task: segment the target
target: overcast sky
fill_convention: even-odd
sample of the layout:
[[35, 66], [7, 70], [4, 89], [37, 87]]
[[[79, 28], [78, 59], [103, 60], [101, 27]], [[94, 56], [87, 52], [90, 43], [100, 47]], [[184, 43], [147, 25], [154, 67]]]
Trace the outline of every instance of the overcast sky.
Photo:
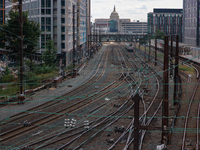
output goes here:
[[109, 18], [112, 11], [113, 11], [114, 6], [115, 4], [115, 6], [120, 18], [126, 18], [131, 19], [132, 22], [134, 20], [147, 21], [147, 13], [152, 12], [153, 12], [153, 8], [181, 8], [182, 10], [183, 4], [183, 0], [91, 0], [91, 8], [92, 22], [94, 22], [94, 19], [99, 18]]

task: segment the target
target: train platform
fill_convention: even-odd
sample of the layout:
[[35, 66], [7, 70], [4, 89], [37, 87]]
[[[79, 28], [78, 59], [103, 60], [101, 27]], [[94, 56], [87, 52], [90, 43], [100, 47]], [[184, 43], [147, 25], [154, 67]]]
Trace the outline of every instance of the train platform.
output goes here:
[[199, 60], [197, 55], [197, 57], [193, 57], [192, 55], [178, 55], [181, 57], [189, 60], [196, 63], [200, 64], [200, 58]]
[[9, 119], [10, 117], [15, 115], [21, 112], [23, 112], [35, 107], [36, 107], [46, 102], [53, 100], [58, 97], [63, 95], [68, 92], [76, 88], [87, 81], [88, 80], [92, 77], [98, 66], [101, 57], [98, 57], [101, 55], [102, 51], [105, 47], [106, 46], [102, 46], [101, 50], [99, 50], [95, 56], [91, 59], [90, 59], [81, 72], [76, 78], [69, 78], [67, 79], [56, 88], [52, 88], [46, 89], [36, 92], [33, 96], [29, 97], [27, 97], [24, 104], [11, 103], [11, 104], [4, 106], [1, 107], [0, 112], [0, 121]]

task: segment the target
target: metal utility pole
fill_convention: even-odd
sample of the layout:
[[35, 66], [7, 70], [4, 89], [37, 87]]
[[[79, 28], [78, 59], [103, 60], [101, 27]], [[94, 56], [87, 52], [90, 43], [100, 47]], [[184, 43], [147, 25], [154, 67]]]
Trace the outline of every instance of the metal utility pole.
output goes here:
[[134, 45], [135, 49], [136, 51], [136, 45], [137, 37], [135, 35], [135, 47]]
[[79, 36], [79, 28], [80, 24], [79, 19], [79, 15], [80, 15], [79, 11], [80, 5], [79, 7], [79, 2], [77, 2], [77, 39], [76, 37], [77, 45], [77, 60], [79, 65], [79, 60], [81, 57], [80, 43]]
[[96, 29], [96, 52], [98, 50], [97, 45], [97, 39], [98, 41], [97, 37], [98, 39], [97, 33], [98, 35], [97, 31], [97, 27]]
[[157, 35], [155, 38], [155, 66], [157, 66]]
[[139, 39], [139, 52], [140, 50], [140, 45], [141, 39]]
[[168, 139], [168, 128], [167, 130], [168, 126], [168, 91], [169, 85], [168, 87], [169, 83], [168, 75], [169, 63], [168, 65], [169, 58], [168, 53], [169, 49], [169, 45], [168, 45], [169, 43], [168, 38], [170, 37], [166, 36], [165, 35], [164, 43], [165, 41], [164, 54], [164, 72], [163, 76], [164, 74], [163, 87], [163, 100], [164, 98], [162, 113], [162, 141], [161, 139], [162, 144], [163, 144], [167, 143]]
[[171, 67], [170, 72], [170, 78], [173, 74], [172, 64], [173, 62], [173, 35], [171, 35], [171, 47], [170, 51], [171, 49], [170, 54], [170, 58], [171, 56], [170, 63], [170, 69]]
[[[96, 39], [95, 32], [95, 22], [94, 24], [93, 33], [93, 37], [94, 41], [93, 39], [93, 45], [96, 43], [95, 42], [95, 37]], [[94, 51], [93, 49], [94, 52], [92, 53], [95, 53], [95, 48], [96, 47], [92, 46], [94, 47]]]
[[147, 54], [146, 51], [146, 40], [144, 36], [144, 38], [145, 50], [145, 59]]
[[151, 33], [149, 36], [149, 53], [148, 62], [150, 62], [150, 58], [151, 50]]
[[76, 76], [75, 62], [75, 42], [76, 44], [75, 39], [75, 5], [73, 5], [73, 78], [77, 77]]
[[20, 19], [19, 17], [20, 21], [20, 96], [17, 98], [20, 100], [20, 104], [22, 101], [22, 104], [24, 99], [23, 88], [23, 21], [22, 6], [22, 0], [19, 0], [19, 11]]
[[175, 66], [174, 81], [174, 97], [173, 95], [174, 101], [174, 105], [177, 105], [178, 104], [177, 99], [178, 99], [177, 95], [178, 89], [178, 74], [179, 66], [178, 68], [179, 58], [179, 37], [180, 36], [176, 35], [176, 46], [175, 61]]

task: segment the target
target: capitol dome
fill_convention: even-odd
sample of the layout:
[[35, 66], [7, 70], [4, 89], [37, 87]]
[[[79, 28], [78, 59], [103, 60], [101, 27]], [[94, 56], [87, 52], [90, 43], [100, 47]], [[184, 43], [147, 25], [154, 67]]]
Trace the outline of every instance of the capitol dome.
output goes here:
[[115, 20], [115, 21], [119, 20], [119, 16], [115, 9], [115, 5], [114, 8], [114, 9], [110, 16], [110, 20]]

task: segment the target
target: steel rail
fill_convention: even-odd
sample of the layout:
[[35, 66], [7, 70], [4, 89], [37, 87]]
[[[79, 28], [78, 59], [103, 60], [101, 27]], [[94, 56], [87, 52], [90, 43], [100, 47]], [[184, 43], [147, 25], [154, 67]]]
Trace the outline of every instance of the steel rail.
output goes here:
[[[4, 136], [18, 130], [20, 130], [24, 128], [23, 126], [20, 126], [16, 128], [12, 128], [12, 129], [7, 131], [0, 134], [1, 137]], [[62, 109], [57, 111], [53, 113], [42, 117], [33, 121], [32, 122], [33, 125], [34, 123], [49, 117], [50, 116], [52, 116], [52, 114], [59, 113], [64, 110], [67, 108], [65, 108]], [[6, 140], [2, 138], [0, 140], [0, 142], [2, 142]], [[13, 136], [11, 136], [7, 137], [6, 139], [11, 139], [9, 138]], [[75, 105], [71, 105], [71, 107], [76, 105], [78, 104], [73, 104]], [[86, 99], [83, 100], [79, 102], [82, 102], [86, 100]], [[27, 132], [30, 128], [26, 130]], [[15, 135], [19, 135], [19, 133], [18, 133]], [[67, 106], [67, 107], [68, 110], [69, 106]], [[48, 120], [46, 121], [50, 121], [52, 120]], [[97, 95], [97, 93], [94, 94]], [[20, 132], [23, 133], [23, 132], [24, 131]], [[93, 94], [92, 96], [94, 96]]]
[[[41, 109], [45, 109], [49, 107], [53, 107], [51, 106], [59, 103], [58, 102], [62, 103], [61, 102], [63, 101], [58, 101], [55, 102], [56, 99], [61, 99], [59, 98], [64, 97], [71, 94], [72, 95], [73, 95], [78, 92], [77, 91], [79, 88], [79, 91], [83, 91], [82, 90], [87, 88], [97, 81], [98, 80], [100, 79], [101, 75], [97, 76], [101, 65], [100, 64], [102, 63], [103, 59], [101, 59], [101, 61], [97, 68], [97, 70], [93, 76], [87, 81], [82, 85], [81, 85], [78, 87], [74, 89], [59, 97], [50, 101], [50, 102], [45, 103], [39, 106], [32, 108], [26, 111], [30, 112], [34, 112], [32, 113], [37, 112], [41, 110]], [[14, 121], [16, 121], [16, 119], [22, 119], [22, 118], [27, 116], [31, 114], [31, 113], [28, 113], [28, 114], [23, 112], [13, 116], [13, 117], [17, 117], [18, 118], [14, 118]], [[7, 123], [13, 122], [13, 119], [12, 119], [10, 120], [9, 118], [9, 122], [6, 119], [6, 123], [4, 120], [3, 124], [9, 124]], [[87, 84], [91, 82], [92, 82], [91, 84]], [[104, 57], [102, 55], [100, 56]], [[97, 77], [97, 79], [94, 78]], [[2, 119], [1, 123], [3, 121]], [[104, 52], [103, 50], [102, 54], [103, 52]], [[42, 107], [44, 108], [41, 108]]]
[[[190, 100], [190, 101], [187, 112], [185, 120], [184, 129], [182, 143], [181, 149], [184, 150], [185, 144], [186, 135], [188, 122], [190, 112], [193, 101], [198, 88], [200, 81], [200, 77], [197, 82], [197, 86], [196, 84], [194, 91]], [[198, 118], [197, 119], [198, 121]]]
[[57, 150], [61, 149], [65, 147], [71, 143], [84, 134], [93, 129], [100, 125], [106, 121], [110, 119], [109, 118], [116, 114], [119, 110], [125, 106], [129, 101], [129, 99], [125, 101], [123, 105], [122, 105], [113, 113], [109, 116], [107, 117], [99, 123], [98, 123], [92, 127], [88, 130], [83, 133], [72, 140], [64, 145], [58, 148]]
[[[128, 131], [131, 131], [131, 127], [132, 129], [133, 127], [134, 118], [131, 123], [130, 123], [126, 129], [126, 131], [124, 131], [120, 137], [118, 139], [109, 149], [110, 150], [114, 148], [117, 143], [118, 143], [121, 138], [125, 136]], [[156, 98], [159, 91], [159, 82], [157, 78], [156, 77], [158, 84], [158, 88], [157, 92], [154, 97], [154, 99], [153, 97], [154, 101], [151, 102], [150, 106], [148, 108], [145, 112], [140, 118], [140, 120], [145, 116], [151, 107], [153, 103], [155, 100], [155, 98]], [[160, 75], [156, 73], [157, 77], [158, 76]], [[125, 144], [125, 148], [126, 150], [126, 146]], [[145, 123], [144, 120], [143, 123]], [[159, 78], [161, 78], [160, 76]]]
[[[31, 123], [33, 123], [33, 124], [41, 120], [45, 122], [43, 123], [46, 123], [53, 120], [56, 119], [61, 118], [59, 117], [63, 115], [61, 114], [58, 118], [56, 115], [55, 117], [51, 119], [48, 119], [50, 117], [53, 116], [54, 116], [55, 113], [62, 113], [61, 111], [65, 111], [66, 108], [64, 108], [60, 110], [55, 112], [52, 114], [50, 114], [41, 118], [40, 118], [37, 120]], [[118, 86], [113, 84], [117, 81], [114, 82], [102, 89], [98, 92], [97, 92], [91, 96], [89, 98], [92, 99], [94, 96], [98, 95], [98, 97], [102, 95], [104, 95], [110, 92], [109, 90], [106, 89], [110, 88], [110, 89], [117, 88], [115, 87]], [[71, 106], [67, 106], [68, 111], [71, 113], [72, 112], [79, 109], [84, 107], [85, 105], [85, 103], [84, 103], [88, 98], [81, 100], [80, 102], [72, 105]], [[35, 128], [37, 126], [31, 126], [33, 127], [24, 130], [19, 133], [24, 133], [25, 131], [29, 131], [31, 128]], [[88, 102], [87, 105], [90, 105], [88, 104], [93, 103], [97, 100], [92, 101], [92, 100], [89, 101], [91, 102], [86, 101]], [[12, 136], [13, 138], [13, 135], [12, 135], [6, 138], [7, 139], [8, 139]], [[44, 119], [46, 119], [47, 117], [48, 121], [47, 119], [47, 122], [44, 121]], [[73, 109], [69, 111], [69, 108], [72, 107], [72, 108]], [[5, 140], [5, 139], [1, 139], [1, 142]], [[104, 91], [107, 90], [106, 92], [105, 93], [101, 92]], [[121, 76], [117, 79], [119, 80], [121, 77]], [[80, 106], [76, 106], [78, 105], [80, 104], [82, 105]], [[17, 133], [18, 136], [20, 134], [18, 133]], [[122, 82], [124, 81], [120, 81], [120, 83]], [[99, 95], [97, 94], [102, 93]], [[84, 104], [81, 104], [82, 102]], [[75, 108], [73, 108], [74, 105]]]
[[[112, 84], [116, 82], [115, 80]], [[119, 80], [121, 77], [118, 78], [118, 79]]]

